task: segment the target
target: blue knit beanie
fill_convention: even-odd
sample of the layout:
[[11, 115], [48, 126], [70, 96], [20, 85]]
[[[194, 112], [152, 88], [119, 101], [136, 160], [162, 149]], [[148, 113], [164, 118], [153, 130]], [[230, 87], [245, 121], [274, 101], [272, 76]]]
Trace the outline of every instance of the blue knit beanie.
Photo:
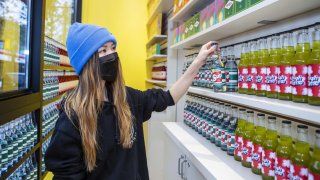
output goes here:
[[66, 43], [69, 59], [70, 57], [70, 62], [72, 66], [75, 70], [79, 76], [84, 66], [87, 62], [93, 55], [101, 47], [108, 42], [113, 42], [116, 47], [117, 43], [115, 37], [105, 28], [93, 25], [87, 24], [77, 23], [73, 23], [70, 27], [67, 38]]

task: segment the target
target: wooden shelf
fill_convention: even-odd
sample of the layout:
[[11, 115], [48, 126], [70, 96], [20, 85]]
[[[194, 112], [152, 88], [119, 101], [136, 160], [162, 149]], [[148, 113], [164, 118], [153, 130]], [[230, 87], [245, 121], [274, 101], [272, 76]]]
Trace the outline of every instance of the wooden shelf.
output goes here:
[[155, 54], [156, 55], [152, 55], [152, 56], [147, 58], [146, 60], [149, 61], [157, 60], [162, 59], [166, 59], [167, 57], [167, 55]]
[[183, 123], [171, 122], [163, 122], [164, 130], [169, 137], [179, 148], [197, 168], [206, 179], [242, 179], [246, 180], [251, 179], [261, 179], [261, 176], [253, 174], [250, 168], [246, 168], [241, 165], [241, 162], [235, 161], [233, 156], [227, 155], [226, 151], [221, 151], [220, 147], [216, 147], [216, 146], [189, 127]]
[[166, 85], [167, 83], [167, 81], [156, 80], [148, 79], [147, 78], [146, 82], [154, 84]]
[[63, 97], [63, 94], [60, 95], [55, 97], [51, 99], [44, 101], [43, 100], [43, 104], [42, 102], [43, 106], [45, 106], [60, 99]]
[[42, 142], [44, 142], [49, 139], [52, 135], [54, 131], [54, 129], [52, 130], [46, 135], [45, 134], [45, 138], [44, 136]]
[[47, 70], [53, 70], [68, 71], [74, 71], [73, 67], [60, 66], [48, 65], [44, 65], [44, 68], [42, 69]]
[[291, 101], [287, 101], [262, 97], [251, 95], [247, 95], [236, 93], [216, 93], [209, 89], [203, 88], [194, 87], [190, 87], [188, 92], [216, 99], [233, 103], [238, 105], [269, 112], [292, 118], [297, 119], [317, 125], [320, 124], [320, 106], [313, 106], [306, 104], [299, 103], [295, 103]]
[[154, 44], [162, 41], [167, 39], [167, 35], [154, 35], [148, 42], [146, 45], [147, 48]]
[[310, 0], [307, 2], [299, 0], [265, 0], [256, 5], [245, 10], [213, 26], [190, 37], [171, 46], [170, 48], [175, 49], [179, 49], [188, 48], [201, 45], [206, 43], [211, 40], [211, 41], [215, 41], [223, 39], [246, 31], [256, 28], [263, 25], [258, 23], [263, 20], [277, 21], [297, 15], [320, 7], [320, 0]]
[[153, 11], [148, 19], [147, 24], [150, 24], [157, 14], [162, 13], [167, 13], [173, 5], [173, 0], [160, 0], [159, 4], [157, 6], [154, 11]]

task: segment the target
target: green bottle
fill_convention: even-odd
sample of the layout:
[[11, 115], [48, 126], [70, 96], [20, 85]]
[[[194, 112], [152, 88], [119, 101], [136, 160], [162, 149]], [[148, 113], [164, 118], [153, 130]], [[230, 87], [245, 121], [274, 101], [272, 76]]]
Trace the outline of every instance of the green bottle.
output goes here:
[[275, 164], [276, 150], [278, 143], [278, 135], [276, 127], [276, 117], [270, 116], [268, 118], [268, 122], [265, 140], [263, 144], [262, 159], [262, 166], [261, 170], [262, 174], [262, 179], [265, 180], [273, 180], [274, 178], [274, 168]]
[[310, 157], [309, 153], [310, 149], [310, 146], [308, 142], [308, 126], [302, 125], [298, 125], [297, 128], [297, 139], [293, 152], [291, 156], [291, 161], [292, 163], [290, 169], [291, 178], [296, 179], [307, 179], [308, 177], [308, 168], [310, 161]]
[[242, 108], [240, 108], [239, 111], [239, 115], [237, 125], [237, 127], [235, 131], [235, 144], [234, 159], [237, 161], [241, 161], [242, 157], [242, 153], [243, 139], [243, 133], [246, 123], [246, 109]]
[[307, 103], [308, 101], [308, 92], [307, 88], [308, 74], [308, 69], [307, 65], [309, 61], [310, 55], [310, 43], [309, 39], [308, 30], [306, 29], [302, 29], [297, 32], [298, 38], [298, 43], [296, 49], [296, 54], [294, 59], [292, 69], [293, 67], [292, 74], [293, 72], [292, 81], [292, 99], [294, 102]]
[[252, 111], [247, 111], [247, 121], [244, 129], [243, 138], [242, 155], [241, 163], [242, 161], [242, 166], [246, 167], [251, 168], [251, 164], [252, 146], [252, 140], [254, 133], [254, 128], [255, 130], [254, 123], [254, 112]]
[[250, 54], [248, 66], [248, 73], [246, 78], [248, 86], [247, 94], [251, 95], [255, 95], [256, 93], [256, 85], [255, 80], [254, 82], [257, 73], [256, 64], [256, 63], [258, 56], [258, 52], [257, 43], [256, 41], [252, 41], [248, 44], [250, 44]]
[[255, 78], [256, 90], [256, 95], [259, 96], [266, 96], [266, 77], [267, 73], [266, 64], [269, 58], [269, 52], [267, 44], [267, 39], [262, 39], [258, 40], [258, 46], [259, 50], [258, 53], [258, 58], [256, 58], [256, 63], [255, 61], [257, 74]]
[[227, 151], [227, 144], [228, 130], [228, 126], [229, 128], [231, 117], [232, 119], [231, 105], [227, 104], [226, 106], [225, 104], [225, 111], [226, 109], [222, 125], [221, 132], [221, 150], [226, 151]]
[[262, 157], [263, 143], [265, 139], [266, 128], [265, 119], [265, 114], [261, 113], [258, 113], [257, 116], [257, 120], [256, 127], [253, 139], [252, 158], [252, 172], [256, 174], [261, 175], [261, 169]]
[[290, 179], [290, 158], [292, 151], [292, 139], [291, 134], [292, 136], [291, 127], [291, 121], [287, 121], [285, 120], [283, 121], [282, 122], [282, 126], [281, 133], [278, 146], [277, 147], [276, 152], [275, 171], [275, 175], [276, 179]]
[[248, 85], [246, 81], [246, 77], [248, 73], [248, 64], [249, 58], [248, 45], [247, 43], [243, 43], [242, 45], [242, 49], [240, 57], [240, 62], [238, 66], [239, 71], [238, 74], [238, 92], [241, 94], [247, 94], [248, 89]]
[[291, 100], [292, 98], [291, 75], [292, 77], [292, 66], [294, 59], [295, 54], [294, 49], [293, 42], [293, 38], [291, 33], [286, 33], [281, 35], [282, 39], [282, 50], [281, 48], [282, 55], [279, 64], [279, 68], [278, 83], [279, 87], [278, 98], [282, 100]]
[[308, 66], [308, 103], [311, 105], [315, 105], [320, 106], [320, 71], [319, 73], [320, 67], [320, 26], [319, 24], [315, 26], [314, 37], [312, 50], [311, 55], [309, 59]]
[[230, 122], [230, 124], [228, 128], [227, 147], [227, 154], [232, 156], [234, 155], [235, 145], [235, 131], [237, 126], [238, 116], [238, 107], [236, 106], [232, 106], [232, 116]]
[[280, 39], [279, 36], [272, 36], [271, 39], [271, 44], [270, 57], [268, 61], [267, 62], [267, 76], [266, 80], [267, 88], [267, 97], [272, 98], [278, 98], [278, 84], [277, 80], [278, 76], [278, 67], [281, 57]]
[[320, 179], [320, 130], [316, 130], [316, 138], [313, 152], [313, 156], [312, 157], [309, 166], [309, 179]]
[[215, 145], [218, 147], [222, 146], [221, 145], [221, 132], [223, 131], [221, 131], [224, 115], [225, 114], [224, 103], [219, 103], [219, 113], [216, 123], [215, 139]]

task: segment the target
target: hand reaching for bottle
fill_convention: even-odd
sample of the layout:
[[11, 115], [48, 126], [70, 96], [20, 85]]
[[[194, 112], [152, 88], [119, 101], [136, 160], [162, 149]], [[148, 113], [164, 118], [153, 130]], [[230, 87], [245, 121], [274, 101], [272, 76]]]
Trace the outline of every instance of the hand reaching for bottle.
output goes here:
[[197, 61], [202, 65], [206, 63], [207, 57], [212, 55], [216, 49], [216, 47], [211, 45], [214, 43], [211, 41], [207, 43], [202, 46], [196, 59], [194, 60]]

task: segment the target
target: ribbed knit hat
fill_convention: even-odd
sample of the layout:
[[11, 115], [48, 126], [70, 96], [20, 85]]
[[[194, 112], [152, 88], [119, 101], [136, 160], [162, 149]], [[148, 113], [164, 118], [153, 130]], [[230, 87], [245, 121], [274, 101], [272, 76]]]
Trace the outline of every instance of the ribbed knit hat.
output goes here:
[[107, 29], [98, 26], [87, 24], [77, 23], [73, 23], [70, 27], [67, 38], [66, 43], [69, 59], [70, 57], [70, 62], [72, 66], [75, 70], [79, 76], [84, 66], [94, 53], [98, 51], [98, 49], [108, 42], [113, 42], [116, 47], [116, 43], [117, 45], [116, 39]]

